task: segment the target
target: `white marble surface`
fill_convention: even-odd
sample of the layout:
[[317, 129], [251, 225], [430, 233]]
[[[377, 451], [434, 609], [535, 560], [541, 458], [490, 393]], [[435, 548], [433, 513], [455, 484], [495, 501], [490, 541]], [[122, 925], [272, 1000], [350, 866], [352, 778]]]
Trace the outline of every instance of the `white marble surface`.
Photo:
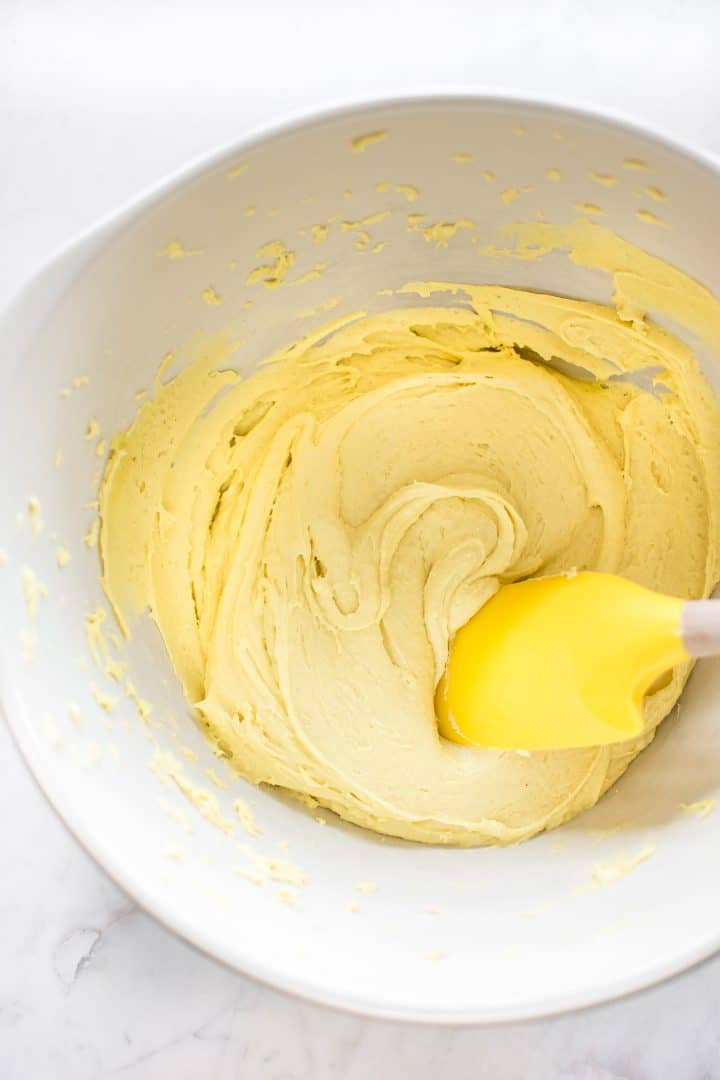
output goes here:
[[[626, 2], [511, 0], [497, 6], [473, 0], [344, 3], [288, 0], [257, 5], [148, 0], [118, 4], [64, 0], [0, 0], [0, 304], [45, 257], [86, 225], [187, 159], [297, 108], [392, 90], [476, 85], [601, 105], [651, 123], [684, 140], [720, 153], [720, 79], [717, 72], [720, 8], [714, 0]], [[218, 966], [165, 932], [132, 904], [83, 853], [54, 816], [20, 760], [4, 725], [0, 725], [0, 861], [0, 1079], [5, 1080], [85, 1080], [123, 1076], [127, 1080], [332, 1080], [394, 1077], [511, 1080], [708, 1080], [720, 1076], [720, 959], [628, 1001], [573, 1016], [505, 1028], [460, 1030], [392, 1025], [333, 1013], [277, 994]]]

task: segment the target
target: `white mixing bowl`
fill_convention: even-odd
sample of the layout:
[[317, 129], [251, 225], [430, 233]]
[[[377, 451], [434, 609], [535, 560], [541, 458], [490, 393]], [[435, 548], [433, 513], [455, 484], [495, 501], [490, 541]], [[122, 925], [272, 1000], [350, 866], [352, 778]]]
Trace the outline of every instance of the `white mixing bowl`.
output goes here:
[[[610, 287], [604, 274], [573, 266], [562, 252], [532, 263], [481, 258], [475, 236], [491, 239], [497, 225], [514, 220], [572, 221], [577, 202], [599, 203], [607, 226], [720, 290], [720, 257], [711, 239], [720, 199], [720, 175], [713, 164], [634, 128], [566, 109], [502, 100], [460, 97], [387, 103], [324, 115], [244, 141], [168, 182], [75, 243], [26, 286], [1, 321], [5, 390], [0, 409], [5, 479], [0, 497], [6, 565], [0, 570], [2, 695], [10, 725], [40, 786], [84, 846], [128, 893], [178, 934], [237, 969], [312, 999], [380, 1016], [452, 1022], [505, 1020], [545, 1014], [609, 999], [679, 971], [714, 951], [720, 941], [720, 812], [702, 815], [681, 808], [712, 797], [720, 787], [720, 664], [700, 663], [674, 716], [602, 804], [555, 832], [510, 849], [440, 849], [379, 838], [328, 816], [323, 829], [313, 813], [268, 790], [256, 790], [238, 778], [214, 790], [225, 818], [239, 795], [252, 806], [263, 832], [259, 838], [227, 834], [202, 818], [174, 784], [164, 787], [149, 766], [155, 745], [180, 756], [180, 743], [195, 750], [197, 762], [182, 758], [186, 776], [200, 787], [211, 788], [204, 769], [221, 768], [194, 725], [150, 621], [130, 646], [134, 684], [155, 709], [147, 726], [124, 696], [109, 713], [97, 704], [91, 687], [114, 694], [88, 657], [84, 623], [87, 612], [103, 603], [97, 549], [84, 546], [104, 448], [98, 441], [128, 424], [163, 355], [197, 335], [233, 325], [246, 344], [240, 355], [247, 369], [278, 346], [344, 312], [393, 306], [399, 299], [377, 294], [412, 280], [497, 281], [607, 301]], [[322, 261], [321, 273], [295, 288], [245, 284], [260, 245], [277, 238], [296, 251], [295, 278]], [[254, 883], [237, 871], [248, 862], [242, 844], [292, 861], [307, 872], [309, 884]], [[440, 248], [406, 225], [415, 210], [433, 221], [474, 220]], [[370, 243], [337, 226], [318, 244], [309, 227], [328, 220], [357, 221], [384, 208], [393, 213], [368, 227]], [[21, 568], [29, 567], [48, 590], [39, 603], [33, 660]], [[623, 855], [644, 858], [630, 874], [593, 889], [593, 868]], [[34, 538], [28, 519], [28, 497], [38, 498], [45, 528]], [[378, 130], [389, 135], [354, 153], [349, 140]], [[421, 195], [410, 203], [407, 190], [376, 190], [384, 182], [415, 185]], [[177, 239], [196, 255], [170, 259], [165, 246]], [[646, 206], [672, 227], [648, 224], [635, 213]], [[700, 354], [708, 376], [717, 385], [718, 359]], [[72, 561], [59, 569], [55, 549], [65, 543]], [[617, 176], [614, 187], [596, 183], [590, 171]], [[96, 418], [101, 435], [84, 439], [89, 418]], [[332, 313], [307, 314], [339, 296]], [[297, 908], [280, 901], [283, 888], [295, 893]], [[653, 203], [646, 187], [660, 188], [667, 200]], [[375, 892], [356, 889], [362, 882], [378, 883]]]

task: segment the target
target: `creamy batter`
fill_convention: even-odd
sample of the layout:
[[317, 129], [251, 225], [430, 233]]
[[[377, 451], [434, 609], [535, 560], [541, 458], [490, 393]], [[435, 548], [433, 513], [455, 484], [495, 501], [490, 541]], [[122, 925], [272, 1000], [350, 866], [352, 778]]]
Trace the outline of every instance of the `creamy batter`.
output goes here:
[[[229, 350], [212, 350], [164, 384], [114, 442], [101, 493], [101, 543], [106, 591], [125, 630], [149, 608], [197, 718], [222, 753], [250, 781], [278, 786], [368, 828], [413, 840], [471, 845], [516, 842], [566, 820], [595, 803], [647, 743], [680, 694], [689, 669], [676, 670], [648, 699], [644, 737], [616, 747], [537, 753], [472, 749], [446, 742], [438, 734], [433, 702], [453, 634], [505, 581], [579, 568], [613, 572], [687, 599], [707, 595], [720, 575], [716, 508], [720, 503], [720, 414], [690, 349], [643, 317], [649, 304], [683, 315], [695, 331], [719, 325], [711, 295], [678, 272], [595, 229], [571, 257], [616, 271], [616, 308], [499, 287], [434, 283], [407, 287], [394, 312], [343, 319], [272, 357], [246, 380], [234, 372]], [[530, 258], [573, 238], [532, 226], [520, 257]]]

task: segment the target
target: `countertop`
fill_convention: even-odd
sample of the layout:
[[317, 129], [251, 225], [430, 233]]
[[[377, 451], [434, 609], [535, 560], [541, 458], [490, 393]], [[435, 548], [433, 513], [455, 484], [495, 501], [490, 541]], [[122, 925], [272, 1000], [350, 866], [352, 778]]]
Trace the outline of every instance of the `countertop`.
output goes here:
[[[1, 0], [0, 5], [0, 305], [55, 250], [96, 219], [197, 155], [296, 110], [388, 92], [474, 86], [599, 106], [649, 124], [691, 144], [720, 154], [720, 80], [717, 73], [720, 7], [711, 0], [624, 2], [510, 0], [500, 7], [475, 0], [340, 3], [280, 0], [248, 10], [240, 3], [157, 2], [127, 3]], [[3, 871], [0, 908], [0, 1076], [4, 1080], [89, 1080], [122, 1076], [126, 1080], [351, 1080], [398, 1077], [497, 1080], [703, 1080], [720, 1076], [720, 959], [631, 999], [563, 1018], [498, 1028], [448, 1029], [382, 1023], [336, 1013], [283, 996], [218, 966], [166, 932], [125, 897], [71, 838], [39, 792], [0, 721], [0, 858]]]

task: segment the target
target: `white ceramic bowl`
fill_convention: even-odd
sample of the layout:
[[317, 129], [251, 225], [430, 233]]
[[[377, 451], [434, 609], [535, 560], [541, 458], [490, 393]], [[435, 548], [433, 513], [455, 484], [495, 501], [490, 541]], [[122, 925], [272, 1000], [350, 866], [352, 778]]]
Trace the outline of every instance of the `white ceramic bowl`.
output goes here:
[[[692, 677], [680, 710], [602, 804], [561, 829], [510, 849], [445, 850], [381, 839], [332, 819], [321, 829], [312, 814], [273, 793], [237, 781], [217, 793], [223, 811], [240, 794], [253, 806], [264, 835], [252, 842], [258, 851], [289, 857], [310, 874], [295, 910], [277, 900], [275, 883], [259, 887], [237, 873], [243, 836], [229, 837], [201, 818], [176, 787], [163, 788], [149, 766], [153, 743], [177, 753], [179, 741], [194, 748], [198, 762], [183, 761], [188, 776], [208, 788], [205, 768], [216, 763], [183, 703], [161, 645], [149, 625], [131, 645], [134, 680], [162, 723], [144, 728], [125, 699], [107, 716], [93, 700], [91, 685], [104, 683], [88, 662], [83, 617], [101, 602], [97, 552], [81, 543], [93, 515], [97, 441], [82, 438], [90, 416], [107, 436], [129, 421], [163, 354], [196, 333], [240, 324], [247, 366], [331, 316], [297, 316], [340, 295], [335, 313], [398, 303], [376, 292], [415, 279], [493, 280], [608, 300], [606, 277], [571, 265], [562, 254], [531, 263], [486, 262], [463, 231], [440, 250], [406, 227], [406, 214], [417, 209], [434, 221], [471, 217], [486, 237], [503, 221], [533, 219], [541, 209], [553, 221], [571, 220], [578, 200], [602, 204], [608, 226], [720, 290], [720, 257], [710, 239], [720, 200], [720, 176], [712, 163], [631, 127], [582, 113], [508, 100], [453, 98], [387, 103], [328, 114], [255, 137], [194, 167], [82, 237], [26, 286], [2, 320], [4, 391], [0, 411], [5, 479], [0, 496], [3, 546], [10, 560], [0, 572], [2, 699], [17, 741], [46, 795], [89, 852], [138, 902], [186, 939], [239, 970], [318, 1001], [386, 1017], [471, 1022], [531, 1017], [601, 1001], [656, 981], [712, 953], [720, 940], [720, 812], [701, 819], [679, 806], [712, 797], [720, 787], [719, 664], [705, 661]], [[297, 273], [323, 261], [322, 275], [294, 289], [245, 286], [260, 244], [281, 238], [297, 252]], [[335, 228], [322, 246], [298, 232], [333, 216], [354, 221], [385, 207], [394, 213], [369, 230], [385, 249], [355, 251], [355, 234]], [[40, 603], [34, 660], [22, 659], [21, 631], [29, 623], [21, 588], [21, 567], [30, 567], [49, 590]], [[602, 889], [586, 890], [594, 865], [624, 852], [631, 857], [653, 845], [656, 851], [631, 874]], [[636, 218], [649, 183], [669, 196], [657, 210], [672, 228], [651, 227]], [[29, 495], [39, 498], [46, 527], [33, 539], [25, 511]], [[350, 152], [349, 139], [380, 129], [390, 134], [361, 153]], [[381, 181], [416, 185], [421, 195], [412, 205], [401, 192], [375, 190]], [[180, 260], [158, 254], [174, 239], [202, 252]], [[617, 175], [613, 188], [592, 183], [590, 170]], [[509, 186], [532, 188], [507, 204], [498, 195]], [[62, 570], [56, 564], [56, 546], [63, 542], [73, 557]], [[224, 298], [214, 307], [201, 299], [210, 285]], [[645, 160], [651, 171], [623, 168], [627, 158]], [[717, 385], [718, 362], [703, 356], [707, 373]], [[361, 881], [377, 881], [377, 892], [357, 893]], [[69, 717], [71, 701], [83, 715], [79, 728]], [[59, 395], [85, 374], [90, 382]]]

